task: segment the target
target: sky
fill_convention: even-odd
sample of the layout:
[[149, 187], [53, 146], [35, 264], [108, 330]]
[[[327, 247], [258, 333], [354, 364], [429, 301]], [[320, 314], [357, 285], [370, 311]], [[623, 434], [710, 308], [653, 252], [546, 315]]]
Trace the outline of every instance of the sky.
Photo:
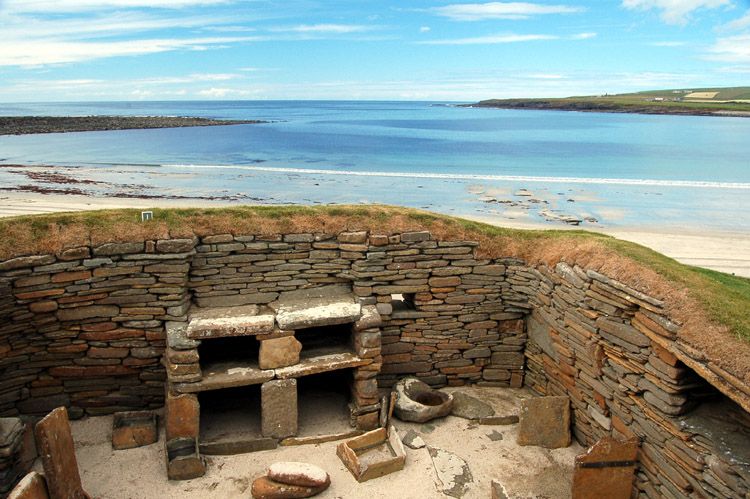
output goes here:
[[525, 2], [498, 2], [349, 0], [0, 0], [0, 102], [58, 101], [300, 99], [472, 101], [491, 98], [586, 95], [674, 88], [750, 85], [750, 0], [541, 0]]

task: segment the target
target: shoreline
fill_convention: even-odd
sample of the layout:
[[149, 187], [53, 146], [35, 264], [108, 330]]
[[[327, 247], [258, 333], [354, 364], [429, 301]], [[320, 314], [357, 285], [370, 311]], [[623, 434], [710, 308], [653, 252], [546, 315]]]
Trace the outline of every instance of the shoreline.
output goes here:
[[600, 102], [569, 100], [563, 100], [559, 102], [552, 100], [542, 100], [538, 101], [533, 100], [515, 100], [507, 101], [501, 100], [481, 101], [473, 104], [459, 105], [469, 108], [555, 111], [605, 113], [626, 114], [692, 116], [723, 117], [729, 117], [750, 118], [750, 111], [727, 109], [726, 107], [714, 109], [705, 109], [685, 107], [670, 107], [657, 105], [639, 104], [619, 104], [608, 102]]
[[[617, 227], [575, 226], [560, 223], [499, 220], [495, 217], [453, 213], [459, 217], [500, 227], [536, 230], [582, 230], [604, 234], [645, 246], [685, 264], [702, 267], [743, 277], [750, 277], [750, 234], [740, 231], [674, 229], [669, 227], [657, 228], [646, 228], [634, 226]], [[103, 209], [200, 208], [215, 208], [249, 204], [256, 205], [261, 204], [240, 200], [221, 200], [199, 199], [186, 197], [177, 199], [133, 197], [122, 198], [102, 197], [72, 194], [44, 194], [24, 192], [5, 191], [0, 193], [0, 217], [8, 217], [74, 211], [85, 211]]]
[[158, 116], [0, 116], [0, 136], [7, 135], [19, 135], [80, 132], [91, 131], [125, 130], [211, 126], [221, 126], [245, 124], [260, 124], [268, 122], [257, 120], [224, 120], [194, 117]]

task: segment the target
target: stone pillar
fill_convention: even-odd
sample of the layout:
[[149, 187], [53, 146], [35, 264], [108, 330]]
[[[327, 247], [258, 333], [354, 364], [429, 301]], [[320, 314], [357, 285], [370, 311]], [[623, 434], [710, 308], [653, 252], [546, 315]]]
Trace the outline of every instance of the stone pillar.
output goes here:
[[261, 423], [263, 436], [280, 439], [296, 435], [298, 428], [297, 379], [285, 379], [283, 380], [273, 380], [263, 383], [261, 387]]
[[167, 441], [177, 438], [192, 438], [196, 439], [199, 437], [200, 417], [200, 408], [197, 395], [193, 394], [174, 394], [167, 392], [165, 399], [165, 429]]

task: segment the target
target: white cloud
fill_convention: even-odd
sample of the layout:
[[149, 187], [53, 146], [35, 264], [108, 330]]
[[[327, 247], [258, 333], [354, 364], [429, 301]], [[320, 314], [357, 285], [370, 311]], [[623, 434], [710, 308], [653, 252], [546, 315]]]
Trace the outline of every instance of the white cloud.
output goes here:
[[558, 39], [558, 37], [553, 35], [535, 34], [521, 35], [509, 34], [507, 35], [493, 35], [478, 37], [463, 38], [457, 39], [434, 40], [418, 42], [419, 44], [434, 45], [464, 45], [487, 44], [501, 44]]
[[508, 34], [452, 39], [420, 41], [417, 44], [432, 45], [484, 45], [514, 43], [538, 41], [553, 40], [585, 40], [595, 37], [597, 33], [581, 33], [565, 37], [546, 34], [528, 34], [524, 35], [514, 34]]
[[138, 8], [153, 8], [176, 9], [194, 6], [200, 6], [230, 3], [233, 0], [6, 0], [4, 4], [6, 12], [23, 13], [33, 12], [42, 13], [65, 12], [81, 12], [99, 10]]
[[546, 5], [524, 2], [490, 2], [488, 3], [458, 4], [452, 4], [432, 9], [435, 14], [457, 21], [475, 21], [495, 19], [525, 19], [534, 15], [578, 13], [585, 10], [584, 8], [564, 5]]
[[717, 39], [713, 46], [708, 49], [707, 59], [741, 64], [750, 63], [750, 33]]
[[419, 28], [419, 32], [422, 33], [426, 33], [431, 31], [431, 28], [428, 26], [422, 26]]
[[729, 23], [725, 27], [726, 29], [733, 30], [740, 30], [750, 28], [750, 10], [748, 10], [744, 16]]
[[622, 7], [632, 10], [649, 10], [656, 9], [661, 11], [661, 17], [667, 24], [686, 24], [694, 11], [701, 9], [712, 9], [731, 5], [731, 0], [622, 0]]
[[142, 55], [177, 50], [204, 50], [221, 47], [221, 44], [255, 40], [251, 37], [219, 37], [215, 38], [157, 39], [128, 40], [124, 41], [81, 42], [71, 41], [37, 40], [22, 42], [16, 40], [6, 41], [0, 41], [0, 66], [34, 66], [77, 62], [109, 57]]
[[340, 34], [357, 33], [369, 31], [373, 29], [373, 26], [337, 24], [315, 24], [313, 25], [301, 25], [290, 27], [283, 27], [273, 28], [269, 31], [278, 32], [308, 33], [315, 34], [325, 33], [328, 34]]

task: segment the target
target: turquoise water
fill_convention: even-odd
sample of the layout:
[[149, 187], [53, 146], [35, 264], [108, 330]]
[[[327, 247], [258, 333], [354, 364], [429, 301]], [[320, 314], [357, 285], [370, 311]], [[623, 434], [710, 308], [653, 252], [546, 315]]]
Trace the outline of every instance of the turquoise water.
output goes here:
[[[378, 102], [255, 101], [251, 102], [198, 102], [21, 104], [0, 105], [1, 115], [173, 115], [268, 120], [266, 124], [195, 128], [96, 132], [0, 137], [0, 164], [52, 165], [43, 169], [99, 183], [75, 186], [96, 195], [170, 195], [268, 203], [344, 203], [375, 202], [427, 208], [444, 212], [532, 222], [543, 219], [542, 209], [597, 220], [586, 223], [608, 226], [664, 226], [750, 230], [750, 140], [750, 119], [461, 108], [438, 103]], [[35, 185], [59, 188], [19, 169], [0, 168], [2, 186]], [[518, 195], [518, 189], [528, 189], [530, 196]]]

